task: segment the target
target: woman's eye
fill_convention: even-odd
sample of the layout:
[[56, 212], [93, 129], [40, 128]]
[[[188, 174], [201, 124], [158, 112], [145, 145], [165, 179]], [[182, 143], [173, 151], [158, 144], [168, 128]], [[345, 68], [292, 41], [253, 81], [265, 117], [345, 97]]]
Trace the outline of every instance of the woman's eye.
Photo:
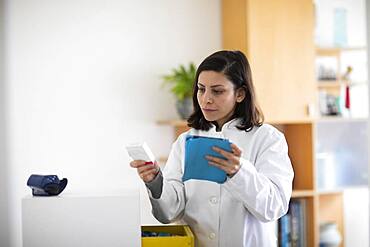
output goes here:
[[223, 90], [214, 90], [214, 92], [213, 90], [214, 94], [218, 95], [223, 93], [225, 91]]
[[198, 91], [202, 93], [204, 93], [205, 89], [203, 88], [199, 88]]

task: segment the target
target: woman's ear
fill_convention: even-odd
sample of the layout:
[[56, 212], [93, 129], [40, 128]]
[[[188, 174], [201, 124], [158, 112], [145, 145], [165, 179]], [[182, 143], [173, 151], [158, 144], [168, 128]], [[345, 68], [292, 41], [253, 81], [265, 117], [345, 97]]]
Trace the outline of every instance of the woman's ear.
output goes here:
[[246, 95], [246, 93], [244, 87], [240, 87], [242, 88], [237, 89], [236, 94], [236, 99], [237, 103], [239, 103], [243, 101]]

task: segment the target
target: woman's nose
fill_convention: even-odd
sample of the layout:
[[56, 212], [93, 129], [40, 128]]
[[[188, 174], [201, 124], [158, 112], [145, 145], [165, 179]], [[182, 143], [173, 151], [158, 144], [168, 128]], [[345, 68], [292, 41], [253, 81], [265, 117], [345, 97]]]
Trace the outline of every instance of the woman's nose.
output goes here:
[[213, 101], [212, 95], [211, 94], [206, 92], [204, 95], [204, 99], [202, 99], [206, 102], [204, 103], [212, 103]]

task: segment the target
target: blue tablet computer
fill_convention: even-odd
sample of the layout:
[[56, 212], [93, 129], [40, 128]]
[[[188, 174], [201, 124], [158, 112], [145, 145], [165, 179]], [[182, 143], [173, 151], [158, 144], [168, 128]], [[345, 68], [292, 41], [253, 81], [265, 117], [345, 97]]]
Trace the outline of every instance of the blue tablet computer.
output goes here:
[[225, 159], [223, 156], [211, 149], [214, 145], [229, 152], [232, 152], [231, 147], [231, 143], [228, 139], [209, 137], [189, 135], [186, 137], [185, 148], [185, 165], [184, 172], [182, 180], [184, 182], [190, 179], [206, 180], [215, 182], [221, 184], [226, 181], [226, 173], [222, 170], [209, 164], [205, 156], [208, 155]]

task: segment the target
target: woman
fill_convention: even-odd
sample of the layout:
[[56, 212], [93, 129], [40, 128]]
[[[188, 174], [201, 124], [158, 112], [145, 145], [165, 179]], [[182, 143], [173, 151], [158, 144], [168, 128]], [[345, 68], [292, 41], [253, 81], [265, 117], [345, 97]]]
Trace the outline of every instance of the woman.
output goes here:
[[[188, 120], [188, 125], [193, 128], [180, 135], [173, 145], [165, 168], [162, 173], [157, 164], [145, 166], [144, 161], [131, 161], [131, 166], [137, 169], [140, 177], [146, 184], [153, 210], [153, 214], [160, 222], [169, 223], [181, 219], [190, 226], [196, 237], [196, 246], [223, 246], [227, 247], [240, 246], [276, 246], [275, 221], [287, 212], [292, 189], [293, 171], [288, 154], [288, 148], [283, 134], [269, 124], [263, 124], [263, 115], [257, 105], [250, 67], [245, 55], [239, 51], [219, 51], [209, 56], [202, 62], [197, 70], [193, 94], [194, 111]], [[186, 135], [194, 135], [226, 138], [232, 142], [232, 153], [215, 147], [215, 151], [223, 155], [225, 160], [210, 156], [206, 157], [210, 164], [223, 170], [227, 175], [227, 180], [222, 184], [201, 180], [188, 180], [182, 183], [182, 178], [184, 167], [184, 149]]]

